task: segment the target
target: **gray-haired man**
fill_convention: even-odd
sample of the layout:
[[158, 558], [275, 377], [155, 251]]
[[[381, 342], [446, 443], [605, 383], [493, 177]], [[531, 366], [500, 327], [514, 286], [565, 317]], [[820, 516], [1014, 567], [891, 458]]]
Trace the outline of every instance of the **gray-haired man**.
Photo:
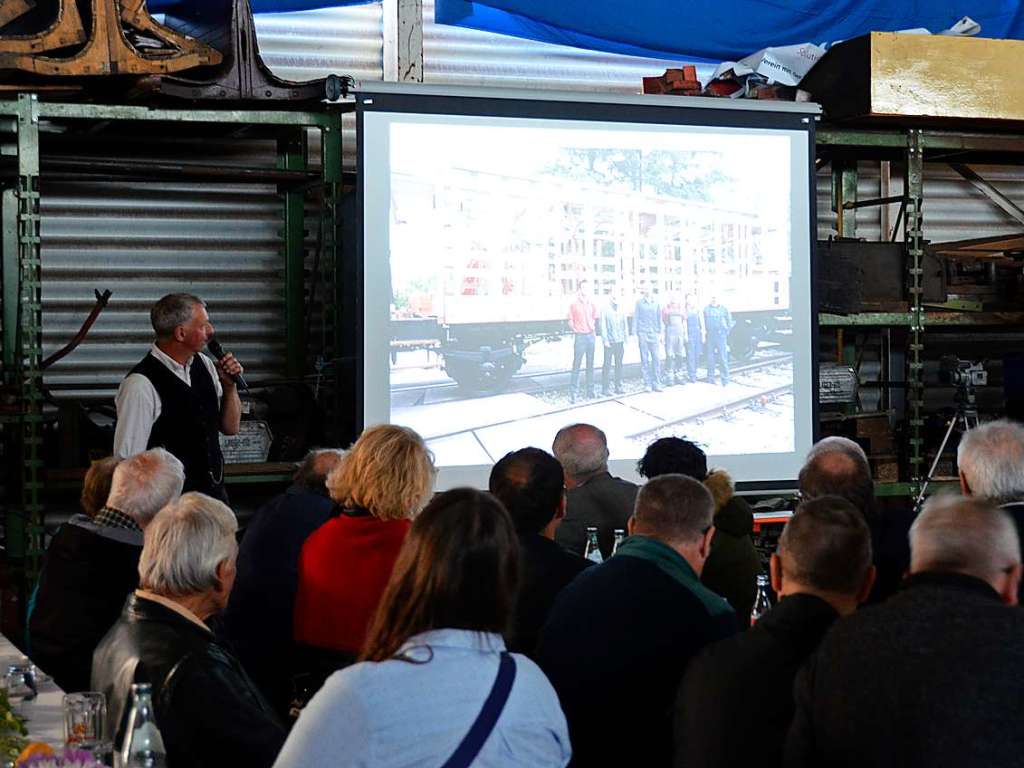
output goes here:
[[[1019, 535], [1024, 531], [1024, 425], [1007, 420], [1000, 420], [981, 425], [964, 434], [958, 446], [958, 462], [960, 486], [964, 495], [986, 499], [999, 506], [1013, 518]], [[1018, 597], [1024, 602], [1024, 585]]]
[[32, 658], [66, 691], [88, 690], [93, 649], [118, 616], [126, 596], [138, 585], [137, 567], [143, 544], [143, 530], [162, 507], [178, 498], [184, 479], [183, 465], [164, 449], [152, 449], [124, 460], [115, 469], [107, 502], [93, 518], [77, 515], [59, 529], [49, 545], [29, 626]]
[[149, 316], [157, 338], [149, 351], [122, 382], [115, 400], [118, 417], [114, 441], [114, 455], [124, 458], [154, 447], [163, 447], [179, 458], [185, 466], [185, 491], [197, 490], [226, 500], [223, 482], [223, 459], [219, 445], [218, 434], [236, 435], [240, 427], [241, 405], [233, 378], [242, 372], [242, 367], [230, 352], [216, 363], [201, 352], [214, 333], [204, 302], [192, 294], [171, 294], [161, 298], [153, 307]]

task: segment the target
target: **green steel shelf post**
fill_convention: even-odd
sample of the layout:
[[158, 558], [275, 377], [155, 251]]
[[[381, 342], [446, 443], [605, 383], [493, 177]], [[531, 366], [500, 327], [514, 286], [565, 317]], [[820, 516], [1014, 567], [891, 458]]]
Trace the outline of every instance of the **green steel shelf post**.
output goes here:
[[19, 313], [17, 374], [21, 387], [22, 410], [21, 421], [22, 465], [21, 504], [24, 527], [21, 532], [21, 542], [9, 534], [8, 555], [15, 559], [27, 558], [29, 579], [36, 573], [41, 552], [42, 506], [40, 502], [42, 458], [42, 371], [40, 365], [42, 357], [42, 300], [41, 291], [39, 153], [39, 105], [36, 95], [21, 94], [17, 102], [18, 174], [16, 187], [17, 207], [17, 251], [19, 270]]
[[[284, 234], [286, 325], [286, 374], [290, 377], [299, 377], [305, 372], [306, 362], [305, 316], [307, 309], [305, 299], [305, 189], [289, 187], [284, 190]], [[277, 144], [278, 168], [285, 170], [307, 170], [307, 141], [305, 127], [290, 131], [287, 138], [279, 139]]]
[[907, 134], [906, 212], [905, 240], [908, 263], [908, 288], [910, 303], [910, 340], [908, 352], [907, 390], [910, 410], [909, 429], [911, 482], [914, 496], [918, 495], [923, 479], [924, 454], [923, 449], [923, 363], [922, 359], [925, 319], [922, 282], [923, 238], [923, 159], [924, 144], [921, 129], [910, 129]]

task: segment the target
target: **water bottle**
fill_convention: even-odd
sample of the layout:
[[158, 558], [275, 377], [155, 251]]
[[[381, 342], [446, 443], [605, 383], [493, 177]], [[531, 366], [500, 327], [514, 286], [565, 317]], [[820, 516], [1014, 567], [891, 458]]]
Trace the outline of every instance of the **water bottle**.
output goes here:
[[624, 541], [626, 533], [624, 529], [614, 529], [614, 541], [611, 555], [615, 555], [620, 545]]
[[757, 576], [757, 590], [750, 616], [750, 625], [752, 626], [766, 613], [770, 610], [772, 606], [769, 595], [768, 586], [768, 577], [762, 573]]
[[130, 713], [120, 756], [120, 768], [166, 768], [167, 764], [166, 752], [163, 741], [155, 720], [152, 702], [152, 686], [147, 683], [132, 684], [133, 705]]
[[598, 541], [598, 531], [596, 527], [586, 527], [587, 541], [584, 558], [598, 564], [603, 563], [603, 558]]

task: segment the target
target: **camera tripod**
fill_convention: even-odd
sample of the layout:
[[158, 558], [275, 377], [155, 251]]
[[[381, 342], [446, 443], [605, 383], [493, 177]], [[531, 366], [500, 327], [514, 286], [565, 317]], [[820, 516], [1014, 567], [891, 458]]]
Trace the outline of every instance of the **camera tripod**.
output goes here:
[[915, 503], [915, 510], [919, 511], [922, 507], [928, 486], [934, 478], [934, 474], [953, 431], [958, 425], [962, 425], [963, 431], [965, 432], [979, 425], [979, 421], [973, 384], [960, 384], [956, 396], [957, 408], [956, 412], [949, 422], [947, 429]]

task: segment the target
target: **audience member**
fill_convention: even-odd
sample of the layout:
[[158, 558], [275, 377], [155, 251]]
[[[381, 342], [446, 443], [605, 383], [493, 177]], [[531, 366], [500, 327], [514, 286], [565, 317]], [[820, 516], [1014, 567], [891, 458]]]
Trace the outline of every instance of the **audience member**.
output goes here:
[[281, 715], [286, 715], [293, 693], [290, 681], [294, 656], [292, 626], [298, 577], [298, 561], [303, 544], [309, 536], [333, 516], [334, 508], [326, 488], [326, 478], [344, 455], [340, 450], [327, 449], [310, 451], [294, 475], [292, 485], [257, 512], [247, 529], [241, 543], [237, 561], [237, 575], [227, 608], [222, 617], [222, 628], [233, 650], [249, 674]]
[[431, 495], [434, 478], [433, 458], [419, 435], [408, 428], [390, 425], [380, 425], [366, 429], [328, 477], [327, 484], [331, 497], [340, 508], [337, 515], [306, 538], [300, 553], [294, 619], [294, 637], [297, 642], [337, 654], [333, 664], [351, 663], [362, 651], [368, 626], [413, 519]]
[[35, 603], [29, 624], [32, 659], [66, 691], [88, 691], [92, 656], [97, 644], [117, 619], [128, 596], [138, 584], [138, 565], [143, 543], [143, 530], [162, 507], [178, 498], [184, 482], [184, 468], [180, 461], [164, 449], [155, 448], [121, 461], [114, 470], [108, 502], [91, 519], [83, 514], [74, 516], [58, 530], [47, 549]]
[[[965, 495], [980, 497], [1000, 506], [1013, 518], [1019, 535], [1024, 534], [1024, 426], [1008, 420], [1000, 420], [981, 425], [965, 433], [959, 443], [957, 457], [961, 490]], [[1024, 583], [1019, 597], [1024, 603]]]
[[656, 439], [650, 446], [637, 464], [638, 473], [648, 479], [671, 473], [682, 474], [703, 482], [715, 499], [715, 534], [701, 578], [703, 584], [729, 601], [742, 623], [749, 617], [756, 594], [756, 579], [762, 569], [760, 559], [751, 537], [753, 530], [753, 511], [743, 498], [735, 495], [732, 479], [723, 469], [708, 474], [705, 452], [690, 441], [676, 437]]
[[159, 512], [145, 531], [145, 543], [139, 565], [139, 587], [126, 603], [120, 617], [100, 643], [94, 654], [91, 690], [104, 692], [108, 705], [105, 736], [120, 744], [131, 707], [131, 684], [150, 682], [156, 720], [167, 751], [169, 768], [198, 768], [242, 765], [253, 768], [271, 765], [285, 738], [285, 730], [237, 660], [215, 638], [205, 621], [225, 607], [234, 582], [237, 550], [235, 515], [224, 503], [192, 491]]
[[509, 453], [496, 463], [490, 475], [489, 486], [491, 493], [501, 501], [513, 519], [520, 545], [520, 583], [508, 645], [512, 651], [533, 655], [541, 629], [559, 592], [578, 574], [592, 563], [579, 556], [565, 551], [554, 542], [555, 532], [564, 517], [566, 504], [563, 468], [557, 460], [545, 451], [532, 447]]
[[109, 456], [101, 459], [92, 461], [85, 475], [80, 500], [81, 509], [83, 514], [90, 518], [94, 517], [107, 501], [110, 492], [114, 471], [121, 459], [114, 456]]
[[600, 551], [605, 559], [611, 557], [615, 529], [624, 529], [632, 512], [637, 492], [635, 484], [611, 475], [608, 468], [609, 451], [605, 434], [599, 428], [586, 424], [573, 424], [558, 431], [553, 443], [552, 452], [564, 468], [567, 493], [566, 516], [556, 532], [556, 542], [573, 554], [583, 555], [587, 545], [587, 527], [597, 527]]
[[1024, 731], [1019, 726], [1018, 706], [1024, 694], [1024, 646], [1017, 640], [1024, 635], [1024, 612], [1006, 607], [1016, 605], [1021, 571], [1021, 550], [1010, 516], [983, 502], [956, 498], [936, 498], [927, 503], [910, 530], [911, 573], [900, 591], [883, 604], [860, 611], [834, 625], [797, 678], [794, 689], [796, 712], [786, 744], [786, 765], [872, 767], [995, 766], [1019, 765], [1024, 754]]
[[[373, 622], [361, 663], [334, 674], [303, 712], [275, 764], [275, 768], [342, 768], [346, 766], [477, 765], [540, 767], [566, 765], [571, 754], [566, 724], [554, 691], [542, 672], [526, 657], [506, 652], [502, 637], [511, 615], [516, 586], [518, 560], [516, 534], [508, 514], [491, 496], [468, 488], [439, 494], [416, 519], [402, 549]], [[461, 759], [447, 763], [457, 752]]]
[[846, 499], [862, 512], [871, 531], [873, 557], [877, 577], [868, 602], [880, 602], [897, 591], [909, 565], [910, 557], [908, 534], [914, 515], [913, 509], [887, 511], [883, 516], [878, 510], [870, 465], [863, 449], [855, 442], [844, 437], [832, 436], [821, 440], [812, 447], [799, 474], [799, 488], [802, 499], [808, 500], [827, 495], [834, 495]]
[[690, 768], [752, 765], [781, 767], [786, 734], [794, 712], [792, 689], [797, 670], [817, 646], [826, 630], [842, 615], [850, 614], [869, 594], [874, 577], [871, 555], [870, 533], [859, 510], [843, 499], [828, 496], [802, 503], [784, 529], [770, 564], [771, 581], [780, 601], [748, 631], [707, 647], [691, 663], [677, 697], [675, 724], [676, 742], [675, 766]]
[[701, 584], [699, 577], [710, 548], [714, 502], [706, 487], [692, 478], [671, 474], [650, 480], [638, 493], [634, 514], [629, 523], [630, 535], [610, 560], [579, 575], [557, 598], [539, 643], [537, 658], [558, 693], [568, 719], [576, 766], [666, 766], [672, 761], [672, 703], [687, 663], [701, 648], [736, 631], [736, 616], [726, 601]]

